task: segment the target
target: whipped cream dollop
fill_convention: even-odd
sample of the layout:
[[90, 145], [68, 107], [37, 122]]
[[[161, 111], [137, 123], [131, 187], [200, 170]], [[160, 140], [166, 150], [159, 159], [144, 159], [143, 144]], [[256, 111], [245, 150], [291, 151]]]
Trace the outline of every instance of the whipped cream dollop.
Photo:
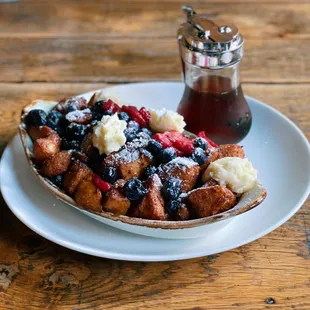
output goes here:
[[245, 193], [253, 187], [257, 181], [257, 170], [254, 169], [251, 162], [247, 158], [244, 159], [236, 157], [225, 157], [215, 161], [210, 164], [204, 173], [202, 177], [203, 183], [213, 178], [221, 185], [227, 186], [232, 192], [239, 194]]
[[128, 124], [126, 122], [118, 118], [117, 114], [113, 114], [112, 116], [103, 116], [101, 120], [94, 129], [92, 141], [94, 146], [98, 149], [100, 154], [105, 154], [109, 155], [111, 153], [119, 150], [126, 142], [126, 138], [124, 134], [124, 130]]
[[150, 126], [153, 131], [162, 133], [162, 132], [175, 130], [182, 133], [186, 124], [183, 117], [179, 114], [178, 113], [171, 110], [167, 110], [166, 108], [161, 108], [163, 109], [156, 109], [158, 110], [151, 109], [150, 112], [151, 116], [150, 121]]

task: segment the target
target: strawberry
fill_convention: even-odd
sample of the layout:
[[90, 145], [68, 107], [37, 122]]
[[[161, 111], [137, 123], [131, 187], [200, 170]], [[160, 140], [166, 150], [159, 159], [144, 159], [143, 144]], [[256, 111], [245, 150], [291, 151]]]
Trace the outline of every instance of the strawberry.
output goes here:
[[204, 139], [208, 142], [210, 146], [217, 148], [218, 148], [218, 145], [212, 141], [212, 140], [207, 137], [204, 131], [202, 131], [197, 134], [199, 138], [200, 137]]
[[191, 154], [192, 153], [194, 149], [193, 145], [193, 141], [192, 141], [189, 139], [185, 138], [185, 139], [176, 140], [173, 144], [173, 147], [187, 155]]
[[122, 111], [127, 113], [133, 121], [136, 121], [139, 125], [142, 128], [147, 126], [147, 122], [143, 117], [136, 107], [134, 106], [122, 106]]
[[166, 133], [157, 133], [155, 134], [154, 134], [152, 138], [160, 142], [161, 143], [163, 148], [171, 147], [172, 145], [172, 143], [166, 135]]
[[140, 108], [139, 112], [144, 119], [147, 123], [148, 124], [150, 120], [151, 116], [150, 112], [144, 107]]
[[93, 177], [92, 182], [93, 180], [94, 185], [101, 191], [105, 193], [109, 191], [112, 187], [113, 186], [109, 183], [102, 180], [98, 175], [94, 174]]
[[103, 106], [103, 110], [107, 111], [110, 110], [113, 114], [120, 111], [121, 108], [113, 101], [110, 98]]

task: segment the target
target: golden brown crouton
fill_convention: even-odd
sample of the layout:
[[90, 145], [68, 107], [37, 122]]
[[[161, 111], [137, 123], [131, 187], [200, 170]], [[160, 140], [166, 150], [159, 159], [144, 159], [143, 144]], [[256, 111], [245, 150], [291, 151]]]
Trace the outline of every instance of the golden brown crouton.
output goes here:
[[28, 133], [32, 139], [34, 141], [40, 138], [45, 138], [53, 134], [57, 135], [57, 133], [51, 128], [47, 126], [41, 126], [39, 127], [31, 127], [27, 129]]
[[130, 206], [130, 202], [125, 196], [123, 193], [121, 188], [117, 188], [113, 187], [109, 192], [107, 192], [105, 198], [104, 196], [103, 205], [103, 210], [114, 213], [115, 214], [121, 215], [125, 215], [127, 212]]
[[102, 199], [102, 195], [100, 190], [93, 184], [92, 179], [93, 178], [89, 177], [88, 178], [81, 180], [78, 185], [75, 193], [74, 196], [75, 201], [80, 205], [87, 209], [90, 209], [99, 212], [103, 211], [102, 210], [102, 204], [101, 206]]
[[217, 180], [212, 179], [208, 180], [204, 185], [203, 183], [202, 187], [207, 187], [216, 186], [220, 184], [216, 181]]
[[234, 144], [224, 144], [226, 145], [221, 145], [211, 153], [206, 164], [204, 165], [204, 169], [205, 168], [212, 162], [221, 158], [228, 157], [237, 157], [244, 158], [245, 156], [245, 154], [243, 149], [241, 146]]
[[93, 136], [92, 133], [88, 133], [83, 139], [81, 144], [81, 148], [82, 152], [86, 154], [86, 155], [90, 157], [94, 152], [94, 148], [96, 148], [93, 146], [92, 137]]
[[76, 109], [77, 110], [82, 110], [87, 108], [87, 102], [85, 98], [81, 97], [71, 97], [73, 98], [65, 99], [65, 98], [59, 101], [59, 103], [55, 106], [56, 110], [63, 114], [65, 114], [70, 106]]
[[235, 196], [230, 190], [223, 186], [214, 186], [210, 187], [205, 187], [194, 190], [188, 195], [188, 200], [193, 210], [199, 219], [200, 218], [205, 217], [217, 214], [228, 210], [234, 206], [236, 202]]
[[65, 191], [71, 195], [74, 193], [78, 185], [82, 179], [85, 179], [91, 177], [93, 173], [92, 172], [88, 167], [88, 166], [84, 164], [78, 160], [74, 160], [69, 169], [65, 174], [64, 176], [63, 183], [63, 187]]
[[68, 169], [71, 162], [72, 154], [67, 151], [62, 151], [58, 153], [57, 153], [51, 157], [45, 160], [44, 160], [41, 171], [42, 175], [49, 177], [56, 176], [65, 173]]
[[147, 180], [148, 188], [148, 192], [141, 202], [138, 206], [135, 213], [137, 217], [140, 217], [145, 219], [160, 220], [166, 220], [167, 216], [165, 213], [164, 202], [160, 191], [161, 187], [161, 183], [159, 178], [156, 174], [152, 176]]
[[187, 206], [185, 204], [178, 208], [178, 209], [175, 220], [179, 221], [183, 221], [191, 219], [190, 218], [190, 212]]
[[125, 148], [119, 152], [113, 153], [108, 156], [104, 161], [105, 162], [105, 166], [110, 167], [114, 167], [118, 169], [120, 177], [125, 180], [129, 180], [130, 178], [135, 177], [139, 178], [142, 174], [145, 168], [152, 163], [152, 155], [145, 151], [138, 149], [131, 149]]
[[179, 157], [159, 167], [158, 172], [159, 176], [164, 183], [171, 177], [175, 177], [181, 180], [182, 191], [187, 192], [193, 188], [199, 175], [200, 169], [198, 164], [188, 158]]
[[60, 151], [60, 138], [57, 134], [53, 134], [45, 138], [40, 138], [35, 141], [33, 145], [33, 153], [36, 161], [38, 162], [42, 162], [46, 159], [53, 156], [54, 155]]

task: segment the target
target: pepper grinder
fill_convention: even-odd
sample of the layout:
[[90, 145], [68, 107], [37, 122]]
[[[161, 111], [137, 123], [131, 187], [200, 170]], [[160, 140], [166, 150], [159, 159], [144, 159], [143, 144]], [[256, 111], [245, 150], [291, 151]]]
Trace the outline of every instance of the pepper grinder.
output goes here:
[[243, 56], [243, 48], [244, 40], [237, 27], [230, 23], [211, 20], [205, 15], [197, 14], [190, 5], [181, 7], [187, 16], [187, 21], [181, 25], [178, 31], [178, 39], [185, 89], [180, 103], [177, 110], [184, 118], [187, 125], [186, 129], [194, 133], [205, 131], [208, 137], [218, 144], [237, 143], [247, 135], [251, 127], [252, 120], [251, 112], [242, 90], [239, 75], [239, 64]]

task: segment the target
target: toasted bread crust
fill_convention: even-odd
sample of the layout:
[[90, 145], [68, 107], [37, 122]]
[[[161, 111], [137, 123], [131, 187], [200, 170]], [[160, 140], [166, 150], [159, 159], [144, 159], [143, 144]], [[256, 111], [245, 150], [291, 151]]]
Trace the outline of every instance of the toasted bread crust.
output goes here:
[[45, 176], [50, 177], [60, 175], [66, 172], [68, 169], [71, 162], [72, 155], [70, 152], [66, 151], [62, 151], [58, 153], [57, 153], [44, 161], [42, 166], [41, 173]]
[[226, 145], [221, 145], [211, 153], [208, 159], [208, 160], [204, 166], [204, 168], [207, 168], [208, 165], [216, 160], [226, 157], [237, 157], [244, 158], [245, 156], [245, 154], [243, 149], [241, 146], [233, 144], [224, 144]]
[[84, 207], [84, 208], [93, 210], [99, 212], [103, 211], [102, 210], [102, 204], [101, 206], [102, 199], [102, 195], [100, 190], [93, 184], [92, 179], [93, 178], [89, 177], [88, 178], [81, 180], [78, 185], [76, 191], [74, 195], [74, 199], [75, 199], [77, 203]]
[[190, 218], [190, 213], [189, 209], [186, 205], [182, 205], [181, 208], [180, 206], [177, 212], [176, 217], [175, 219], [179, 221], [183, 221], [191, 219]]
[[194, 212], [198, 218], [206, 217], [220, 213], [228, 210], [234, 206], [236, 202], [235, 196], [230, 190], [223, 186], [217, 186], [205, 187], [194, 190], [188, 195], [188, 200]]
[[33, 145], [33, 153], [35, 158], [37, 162], [42, 162], [46, 159], [51, 157], [60, 151], [60, 138], [57, 134], [53, 134], [45, 138], [40, 138], [35, 141]]
[[183, 192], [187, 192], [191, 190], [194, 186], [196, 182], [199, 175], [200, 169], [198, 164], [194, 164], [190, 166], [188, 166], [180, 164], [176, 165], [172, 165], [170, 161], [168, 163], [159, 167], [158, 172], [160, 179], [164, 182], [166, 182], [170, 177], [174, 177], [180, 179]]
[[34, 141], [40, 138], [47, 138], [47, 137], [52, 135], [53, 134], [57, 135], [56, 131], [55, 131], [51, 128], [47, 126], [42, 126], [38, 127], [29, 127], [27, 130], [28, 133], [32, 139]]
[[81, 180], [86, 179], [90, 177], [92, 177], [93, 174], [89, 167], [78, 160], [74, 160], [71, 165], [68, 171], [65, 173], [63, 181], [63, 187], [65, 191], [71, 195], [73, 195], [77, 187]]
[[157, 180], [158, 176], [154, 175], [147, 180], [148, 186], [149, 191], [138, 206], [135, 212], [136, 216], [147, 219], [156, 220], [166, 220], [167, 216], [165, 212], [164, 201], [161, 195], [160, 188]]
[[111, 212], [115, 214], [121, 215], [125, 215], [127, 212], [130, 206], [130, 202], [125, 196], [123, 193], [121, 188], [119, 187], [116, 188], [114, 187], [106, 194], [103, 200], [103, 209], [106, 211]]

